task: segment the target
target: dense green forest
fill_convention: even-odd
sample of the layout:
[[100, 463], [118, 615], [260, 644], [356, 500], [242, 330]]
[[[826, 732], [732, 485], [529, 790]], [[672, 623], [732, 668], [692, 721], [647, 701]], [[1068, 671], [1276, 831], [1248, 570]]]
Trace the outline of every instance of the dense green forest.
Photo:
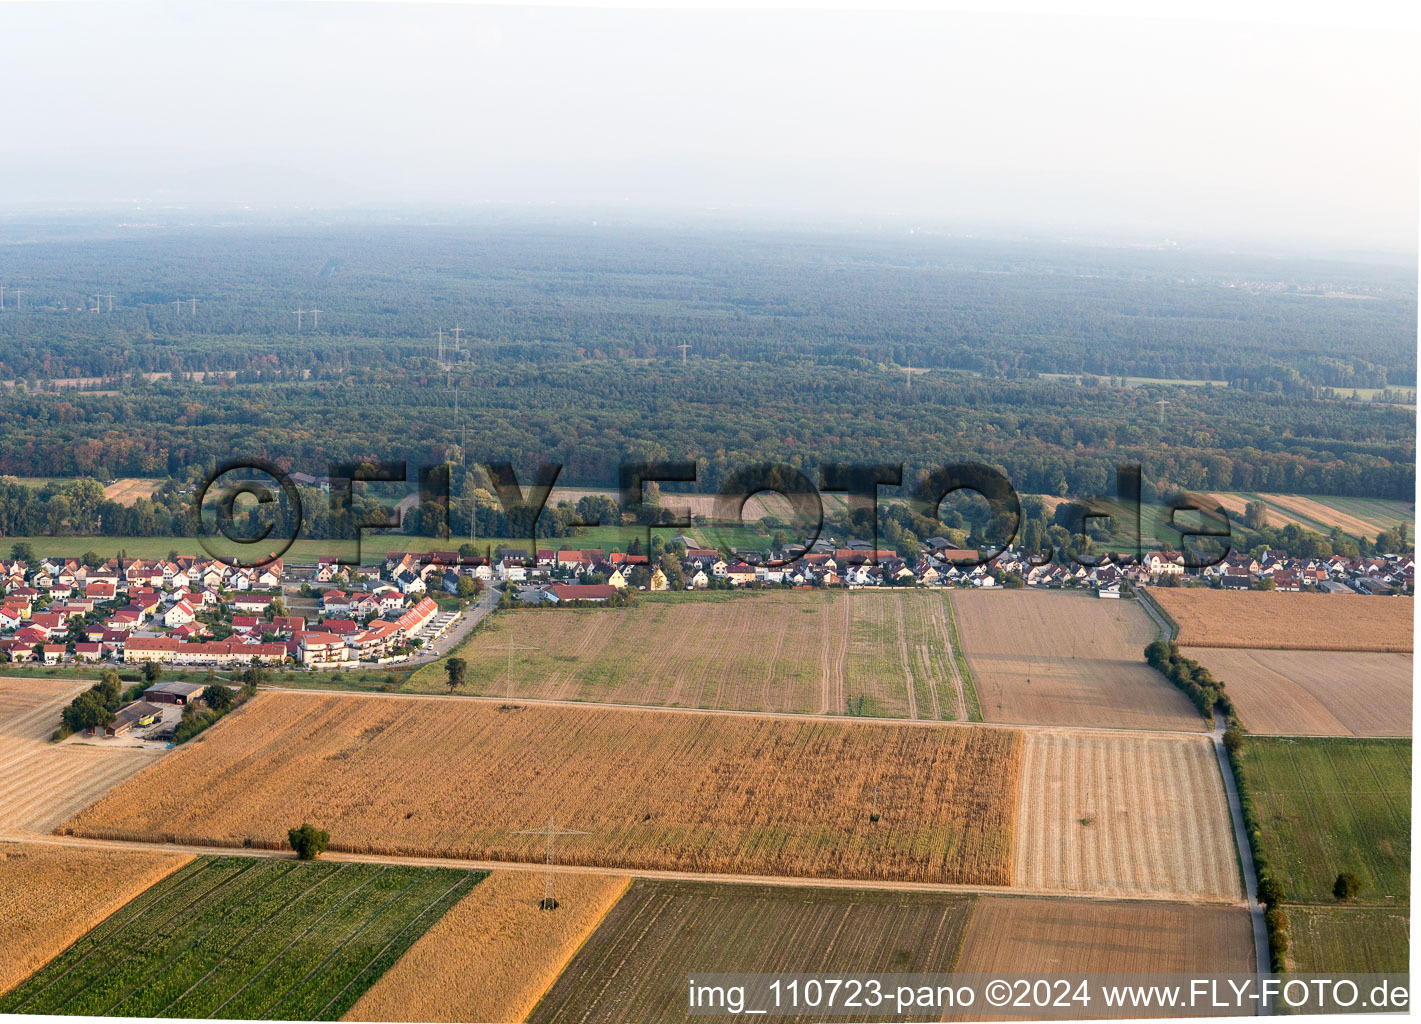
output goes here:
[[[9, 292], [0, 320], [0, 380], [0, 475], [165, 477], [192, 484], [225, 457], [259, 456], [319, 477], [333, 461], [454, 462], [456, 495], [466, 493], [462, 465], [511, 460], [528, 479], [539, 462], [562, 463], [560, 483], [613, 487], [625, 459], [693, 459], [702, 492], [753, 462], [782, 461], [810, 473], [827, 462], [903, 462], [906, 481], [939, 464], [971, 460], [1000, 466], [1020, 492], [1081, 496], [1111, 493], [1116, 465], [1141, 463], [1147, 496], [1179, 489], [1295, 492], [1410, 499], [1415, 487], [1415, 430], [1409, 390], [1416, 383], [1415, 274], [1405, 268], [1156, 250], [993, 242], [930, 236], [848, 237], [495, 223], [457, 227], [388, 226], [132, 231], [101, 237], [8, 225], [0, 275]], [[137, 511], [104, 510], [101, 530], [127, 536], [181, 514], [177, 487]], [[0, 496], [0, 528], [13, 535], [46, 532], [57, 514], [9, 490]], [[1341, 388], [1394, 389], [1358, 399]], [[55, 382], [89, 377], [79, 389]]]

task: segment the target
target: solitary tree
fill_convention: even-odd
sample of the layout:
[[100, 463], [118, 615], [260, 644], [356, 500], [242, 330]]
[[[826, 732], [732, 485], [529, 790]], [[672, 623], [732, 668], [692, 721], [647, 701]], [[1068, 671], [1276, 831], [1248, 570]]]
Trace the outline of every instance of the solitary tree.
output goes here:
[[145, 681], [150, 685], [156, 684], [162, 676], [162, 668], [160, 664], [155, 661], [149, 661], [144, 663], [143, 676]]
[[293, 828], [288, 830], [288, 841], [300, 860], [311, 860], [316, 858], [328, 848], [329, 836], [327, 831], [316, 828], [308, 823], [304, 823], [298, 828]]
[[1343, 871], [1337, 877], [1333, 889], [1334, 895], [1339, 902], [1346, 902], [1356, 897], [1360, 891], [1360, 881], [1353, 872]]
[[463, 685], [465, 680], [466, 666], [465, 659], [458, 657], [450, 657], [446, 663], [447, 684], [451, 693]]

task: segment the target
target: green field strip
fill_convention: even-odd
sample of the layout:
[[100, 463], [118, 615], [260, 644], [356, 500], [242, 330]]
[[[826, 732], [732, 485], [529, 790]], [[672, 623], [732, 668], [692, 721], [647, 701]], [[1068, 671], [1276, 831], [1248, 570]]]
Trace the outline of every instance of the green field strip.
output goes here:
[[287, 996], [325, 968], [340, 949], [369, 922], [402, 897], [415, 882], [415, 877], [402, 870], [387, 868], [381, 870], [374, 880], [368, 898], [376, 900], [373, 907], [361, 914], [359, 907], [343, 922], [344, 927], [329, 929], [300, 954], [289, 956], [288, 962], [275, 965], [273, 976], [284, 978], [295, 975], [294, 979], [280, 987], [274, 983], [256, 987], [249, 981], [235, 994], [209, 1014], [215, 1017], [251, 1019], [270, 1019], [277, 1016], [275, 1009]]
[[4, 999], [3, 1009], [126, 1016], [250, 1019], [339, 1017], [486, 873], [457, 869], [334, 863], [305, 864], [289, 859], [202, 857], [130, 902]]
[[973, 722], [981, 722], [985, 720], [969, 663], [962, 647], [953, 604], [950, 596], [943, 594], [947, 607], [947, 622], [954, 660], [963, 685], [964, 694], [967, 704], [967, 720]]
[[301, 903], [339, 871], [339, 865], [317, 865], [307, 869], [294, 869], [276, 876], [272, 882], [221, 919], [207, 932], [193, 939], [179, 956], [167, 963], [156, 977], [107, 1011], [111, 1016], [162, 1016], [161, 1011], [191, 991], [245, 942], [268, 925], [279, 920], [290, 908]]
[[[279, 947], [273, 951], [265, 942], [247, 943], [235, 951], [219, 968], [234, 964], [238, 969], [225, 971], [217, 981], [178, 999], [163, 1010], [163, 1016], [202, 1017], [218, 1016], [230, 1003], [261, 979], [269, 980], [280, 975], [268, 972], [283, 959], [306, 947], [313, 932], [382, 875], [383, 868], [343, 864], [342, 870], [318, 907], [302, 908], [301, 913], [308, 915], [314, 913], [308, 925], [292, 937], [279, 930], [269, 944]], [[263, 996], [270, 996], [271, 989], [264, 983], [259, 990]], [[278, 990], [283, 994], [289, 985]]]
[[[175, 960], [221, 925], [229, 913], [259, 895], [279, 879], [254, 868], [239, 873], [234, 882], [223, 887], [212, 901], [203, 906], [195, 917], [184, 916], [171, 931], [164, 928], [149, 934], [148, 938], [158, 940], [131, 952], [121, 963], [94, 979], [90, 986], [55, 1008], [55, 1012], [103, 1015], [120, 1005], [139, 986], [149, 982], [170, 962]], [[216, 921], [203, 927], [203, 923], [215, 917]]]

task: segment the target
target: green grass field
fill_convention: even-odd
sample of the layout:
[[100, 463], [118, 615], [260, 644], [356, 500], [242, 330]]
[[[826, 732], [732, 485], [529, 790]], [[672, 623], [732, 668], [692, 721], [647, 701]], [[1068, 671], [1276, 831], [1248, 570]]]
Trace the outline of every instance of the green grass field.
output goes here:
[[1372, 973], [1405, 972], [1409, 970], [1409, 914], [1407, 907], [1313, 907], [1291, 906], [1286, 908], [1291, 927], [1290, 965], [1294, 971], [1305, 973]]
[[0, 1000], [0, 1012], [134, 1016], [336, 1020], [434, 923], [484, 876], [479, 872], [234, 857], [201, 857], [137, 897]]
[[1245, 749], [1244, 776], [1256, 809], [1262, 833], [1263, 852], [1291, 902], [1332, 904], [1332, 886], [1341, 871], [1355, 872], [1361, 882], [1360, 903], [1409, 903], [1411, 760], [1410, 740], [1338, 738], [1249, 738]]

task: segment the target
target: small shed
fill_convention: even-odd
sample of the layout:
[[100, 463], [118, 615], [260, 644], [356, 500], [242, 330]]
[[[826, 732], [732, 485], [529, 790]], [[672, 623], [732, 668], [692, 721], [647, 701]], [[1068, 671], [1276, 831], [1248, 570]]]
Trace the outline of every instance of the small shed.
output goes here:
[[135, 729], [157, 724], [161, 721], [164, 710], [163, 705], [146, 701], [138, 701], [119, 710], [116, 714], [114, 722], [104, 728], [107, 736], [118, 736]]

